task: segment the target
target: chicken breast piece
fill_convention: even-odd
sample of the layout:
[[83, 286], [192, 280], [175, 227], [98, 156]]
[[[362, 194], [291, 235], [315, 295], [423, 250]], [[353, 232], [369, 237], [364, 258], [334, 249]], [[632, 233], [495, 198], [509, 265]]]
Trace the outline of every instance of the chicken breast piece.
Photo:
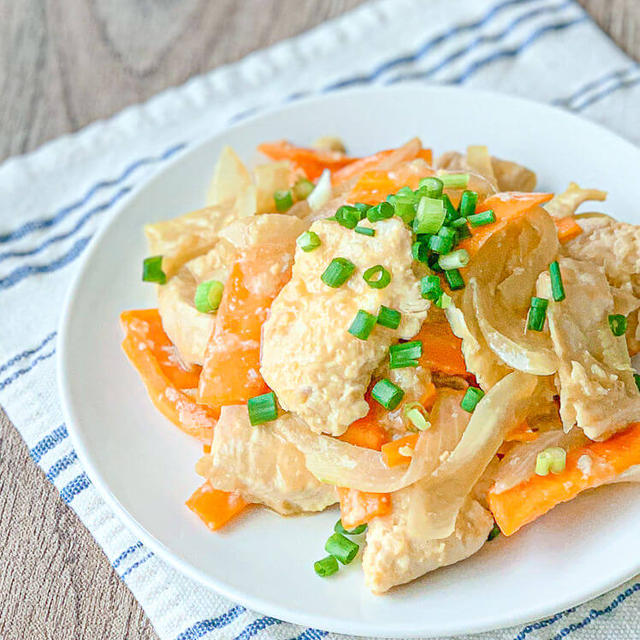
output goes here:
[[362, 563], [366, 584], [374, 594], [384, 593], [394, 586], [406, 583], [440, 567], [456, 563], [472, 555], [483, 546], [493, 525], [493, 517], [479, 502], [469, 497], [459, 513], [453, 533], [447, 538], [435, 540], [424, 537], [420, 525], [420, 513], [425, 510], [427, 481], [420, 481], [392, 495], [393, 511], [387, 516], [375, 518], [369, 523]]
[[296, 513], [321, 511], [338, 501], [334, 486], [321, 483], [306, 469], [304, 455], [293, 445], [274, 433], [269, 424], [254, 428], [250, 423], [246, 406], [228, 406], [223, 408], [214, 432], [211, 454], [205, 456], [197, 463], [196, 471], [209, 480], [212, 486], [219, 490], [239, 493], [247, 502], [264, 504], [282, 515], [291, 515]]
[[537, 295], [550, 300], [547, 314], [553, 347], [559, 359], [557, 379], [559, 386], [562, 422], [567, 432], [576, 423], [591, 440], [601, 440], [634, 421], [640, 420], [640, 393], [635, 384], [629, 355], [624, 337], [613, 336], [607, 317], [614, 312], [614, 299], [602, 268], [592, 263], [562, 257], [559, 261], [566, 297], [563, 302], [553, 302], [549, 275], [547, 271], [540, 275], [537, 284]]
[[[426, 315], [428, 302], [421, 298], [419, 282], [412, 270], [411, 234], [399, 217], [375, 223], [375, 237], [359, 235], [333, 221], [317, 220], [310, 229], [320, 237], [322, 245], [308, 254], [297, 247], [292, 277], [273, 302], [269, 317], [263, 326], [262, 342], [261, 373], [265, 381], [276, 393], [282, 407], [299, 415], [314, 432], [341, 435], [351, 423], [367, 414], [368, 405], [364, 398], [372, 373], [387, 354], [389, 346], [400, 338], [409, 339], [417, 333]], [[396, 331], [377, 325], [367, 340], [361, 340], [347, 332], [359, 309], [376, 315], [382, 304], [402, 312], [401, 324]], [[345, 284], [337, 288], [328, 287], [320, 278], [333, 259], [338, 257], [346, 258], [356, 266], [355, 272]], [[391, 283], [383, 289], [372, 288], [363, 279], [363, 272], [370, 267], [381, 264], [391, 273]]]

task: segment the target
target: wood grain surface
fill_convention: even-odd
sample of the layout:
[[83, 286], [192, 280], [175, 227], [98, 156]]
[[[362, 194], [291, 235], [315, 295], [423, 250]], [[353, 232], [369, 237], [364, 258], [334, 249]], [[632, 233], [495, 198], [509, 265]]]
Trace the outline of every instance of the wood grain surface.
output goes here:
[[[0, 158], [29, 151], [46, 141], [79, 128], [96, 119], [107, 117], [130, 104], [144, 100], [161, 90], [279, 40], [304, 31], [361, 3], [357, 0], [0, 0]], [[116, 575], [103, 553], [72, 511], [61, 502], [56, 491], [28, 455], [26, 447], [6, 417], [0, 413], [0, 640], [44, 639], [61, 640], [153, 639], [158, 638], [136, 601]], [[640, 60], [640, 0], [579, 0], [595, 19], [626, 52]]]

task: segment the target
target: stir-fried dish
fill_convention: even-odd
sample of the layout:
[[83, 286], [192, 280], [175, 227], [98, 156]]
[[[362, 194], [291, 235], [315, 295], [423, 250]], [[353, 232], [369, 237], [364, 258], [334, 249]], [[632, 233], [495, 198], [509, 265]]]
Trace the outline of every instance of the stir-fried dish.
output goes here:
[[599, 213], [576, 213], [582, 203], [605, 200], [606, 193], [572, 184], [561, 194], [535, 192], [536, 174], [519, 164], [490, 156], [486, 147], [470, 146], [465, 153], [447, 152], [434, 160], [418, 139], [361, 159], [347, 154], [340, 140], [325, 137], [310, 149], [281, 141], [258, 146], [265, 158], [250, 171], [230, 148], [224, 149], [216, 165], [205, 208], [145, 227], [150, 252], [143, 265], [143, 280], [158, 284], [157, 308], [122, 312], [125, 351], [139, 373], [156, 408], [179, 428], [203, 443], [204, 453], [195, 468], [204, 481], [186, 503], [213, 531], [256, 504], [285, 516], [320, 512], [339, 502], [340, 519], [308, 563], [320, 577], [329, 577], [360, 554], [367, 587], [379, 594], [435, 569], [465, 559], [501, 533], [509, 537], [556, 506], [600, 485], [637, 479], [640, 468], [640, 376], [634, 372], [631, 357], [640, 351], [640, 228]]

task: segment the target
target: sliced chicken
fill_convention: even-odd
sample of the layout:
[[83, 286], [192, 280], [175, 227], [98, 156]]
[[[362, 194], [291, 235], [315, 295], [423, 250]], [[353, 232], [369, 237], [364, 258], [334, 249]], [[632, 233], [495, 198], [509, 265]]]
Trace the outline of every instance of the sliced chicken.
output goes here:
[[247, 502], [263, 504], [283, 515], [320, 511], [337, 502], [335, 487], [320, 483], [306, 468], [304, 455], [294, 446], [275, 433], [269, 424], [253, 427], [250, 423], [246, 406], [227, 406], [222, 409], [220, 418], [214, 430], [211, 454], [202, 457], [195, 468], [198, 473], [208, 479], [214, 488], [224, 491], [239, 493]]
[[602, 268], [595, 263], [562, 258], [559, 263], [567, 299], [561, 302], [553, 302], [549, 275], [547, 271], [540, 275], [537, 285], [537, 295], [550, 300], [547, 314], [553, 347], [559, 360], [557, 376], [560, 396], [562, 422], [567, 432], [576, 423], [591, 440], [601, 440], [634, 421], [640, 420], [640, 393], [635, 383], [629, 355], [624, 337], [613, 336], [607, 317], [614, 312], [614, 298]]
[[[411, 235], [401, 219], [393, 218], [375, 223], [376, 236], [372, 237], [361, 235], [332, 221], [317, 220], [310, 229], [320, 237], [322, 245], [308, 254], [297, 248], [292, 277], [273, 302], [269, 317], [263, 326], [261, 373], [266, 382], [276, 393], [282, 407], [299, 415], [313, 431], [341, 435], [351, 423], [367, 414], [368, 405], [364, 398], [372, 373], [387, 354], [389, 346], [400, 338], [409, 339], [417, 333], [426, 315], [428, 304], [421, 296], [419, 282], [412, 270]], [[376, 315], [382, 304], [402, 312], [402, 321], [397, 331], [376, 325], [367, 340], [361, 340], [347, 332], [359, 309]], [[333, 259], [339, 257], [349, 259], [355, 266], [355, 271], [346, 283], [337, 288], [328, 287], [320, 278]], [[374, 265], [383, 265], [391, 274], [391, 284], [381, 289], [371, 287], [363, 280], [363, 272]]]

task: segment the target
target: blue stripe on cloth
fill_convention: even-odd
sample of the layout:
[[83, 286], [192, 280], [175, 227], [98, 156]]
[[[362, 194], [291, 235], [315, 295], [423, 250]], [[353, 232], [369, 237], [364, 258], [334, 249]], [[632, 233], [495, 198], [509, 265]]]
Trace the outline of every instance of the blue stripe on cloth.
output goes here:
[[32, 447], [29, 452], [34, 462], [38, 463], [46, 453], [57, 446], [61, 442], [68, 437], [68, 432], [64, 423], [57, 427], [49, 434], [48, 434]]
[[124, 559], [125, 559], [131, 554], [143, 547], [143, 544], [140, 540], [133, 545], [129, 547], [124, 551], [112, 562], [112, 566], [114, 569], [118, 567]]
[[247, 640], [263, 630], [271, 626], [282, 624], [283, 621], [269, 616], [265, 616], [257, 619], [246, 627], [241, 633], [234, 638], [234, 640]]
[[575, 101], [592, 90], [607, 83], [609, 81], [618, 78], [639, 67], [639, 64], [635, 64], [630, 67], [614, 71], [589, 82], [581, 87], [569, 96], [563, 98], [559, 98], [552, 101], [553, 104], [561, 106], [569, 106]]
[[320, 629], [308, 628], [301, 634], [294, 638], [289, 639], [291, 640], [319, 640], [327, 636], [329, 632]]
[[199, 621], [178, 635], [174, 640], [197, 640], [212, 631], [214, 631], [226, 626], [247, 610], [243, 606], [236, 605], [223, 614], [215, 618]]
[[154, 556], [153, 552], [149, 552], [148, 554], [138, 561], [133, 564], [126, 570], [122, 573], [120, 577], [124, 580], [130, 573], [139, 567], [150, 559]]
[[70, 205], [65, 206], [50, 217], [32, 220], [22, 225], [13, 231], [0, 235], [0, 244], [21, 238], [32, 232], [54, 226], [72, 212], [86, 204], [96, 193], [105, 188], [118, 185], [125, 180], [136, 170], [142, 166], [159, 162], [167, 159], [185, 147], [186, 143], [182, 142], [167, 149], [158, 156], [150, 156], [138, 159], [124, 169], [118, 177], [101, 181], [94, 185], [77, 201]]
[[15, 372], [10, 376], [1, 381], [0, 382], [0, 391], [7, 387], [25, 374], [29, 372], [39, 363], [52, 357], [56, 351], [55, 347], [53, 350], [46, 354], [39, 356], [26, 367], [22, 368]]
[[55, 462], [46, 474], [46, 478], [51, 482], [53, 482], [57, 476], [77, 461], [77, 456], [76, 452], [72, 450], [71, 452]]
[[131, 191], [131, 187], [127, 186], [118, 191], [111, 199], [94, 207], [85, 213], [76, 223], [73, 228], [66, 232], [50, 238], [36, 247], [28, 250], [20, 251], [8, 251], [0, 254], [0, 262], [8, 259], [31, 256], [39, 253], [51, 245], [74, 235], [95, 215], [108, 209], [125, 195]]
[[80, 474], [61, 489], [60, 492], [61, 499], [68, 504], [79, 494], [89, 487], [91, 483], [85, 472]]
[[637, 76], [628, 80], [620, 80], [613, 86], [601, 91], [582, 103], [573, 110], [580, 111], [605, 98], [615, 92], [621, 89], [628, 89], [640, 83], [640, 77]]
[[2, 373], [15, 364], [19, 361], [32, 355], [33, 355], [42, 349], [47, 344], [57, 335], [57, 331], [53, 331], [37, 346], [26, 350], [14, 356], [4, 364], [0, 368], [0, 373]]
[[45, 274], [54, 272], [66, 266], [75, 260], [84, 250], [92, 236], [84, 236], [75, 242], [71, 249], [61, 256], [49, 263], [42, 265], [27, 265], [19, 267], [0, 280], [0, 290], [6, 289], [14, 286], [26, 278], [35, 275]]
[[530, 634], [540, 629], [554, 624], [558, 621], [576, 611], [576, 608], [572, 608], [558, 613], [546, 619], [542, 620], [527, 625], [511, 640], [524, 640]]

